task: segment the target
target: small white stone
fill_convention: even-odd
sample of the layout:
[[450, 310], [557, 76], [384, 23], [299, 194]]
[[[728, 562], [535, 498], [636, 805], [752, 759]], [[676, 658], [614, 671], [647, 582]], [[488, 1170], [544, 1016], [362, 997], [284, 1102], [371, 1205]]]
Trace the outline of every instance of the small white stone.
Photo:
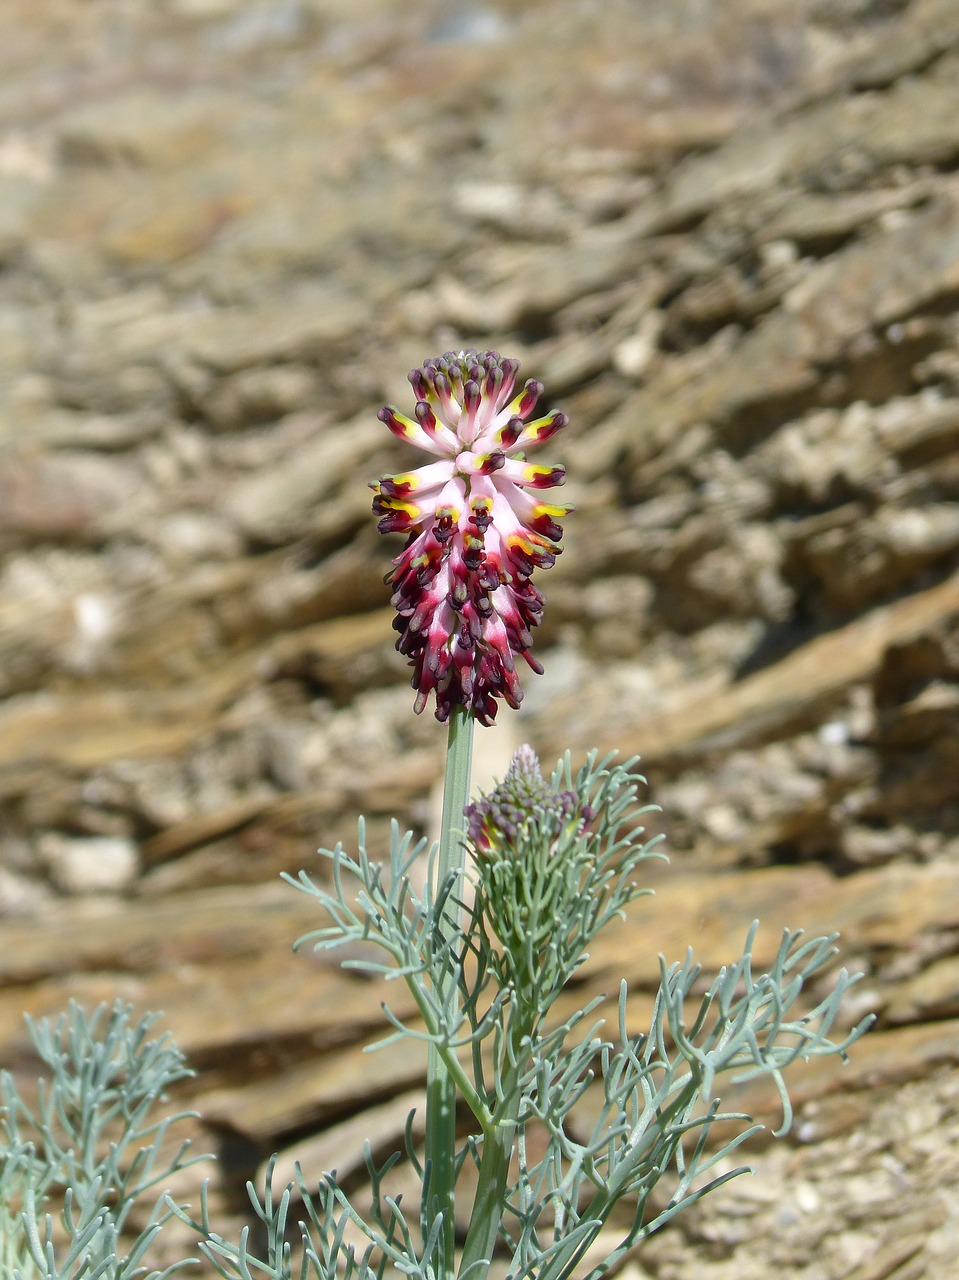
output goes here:
[[129, 887], [137, 875], [139, 862], [136, 842], [126, 837], [105, 836], [89, 837], [69, 837], [56, 833], [48, 833], [40, 838], [38, 849], [40, 857], [47, 867], [52, 881], [63, 892], [74, 894], [121, 891]]
[[733, 805], [720, 803], [709, 806], [702, 814], [702, 824], [704, 828], [713, 839], [725, 843], [732, 843], [743, 838], [746, 830], [746, 824]]
[[805, 1214], [811, 1214], [819, 1211], [822, 1203], [820, 1194], [811, 1183], [801, 1180], [796, 1182], [793, 1188], [793, 1198], [798, 1208]]
[[624, 339], [613, 349], [612, 362], [617, 372], [630, 379], [639, 379], [644, 373], [656, 353], [664, 321], [664, 314], [657, 310], [651, 310], [644, 316], [635, 333]]
[[844, 721], [831, 721], [821, 725], [818, 731], [818, 735], [821, 742], [827, 745], [845, 745], [849, 739], [849, 729]]
[[794, 264], [799, 258], [799, 249], [793, 241], [778, 239], [766, 243], [760, 246], [759, 253], [763, 269], [769, 274], [773, 274]]

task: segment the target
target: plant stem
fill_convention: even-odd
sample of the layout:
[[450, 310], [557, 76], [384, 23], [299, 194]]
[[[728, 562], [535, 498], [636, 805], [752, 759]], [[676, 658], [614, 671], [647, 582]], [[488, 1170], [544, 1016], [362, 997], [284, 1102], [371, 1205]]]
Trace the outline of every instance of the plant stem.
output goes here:
[[495, 1111], [493, 1121], [484, 1136], [477, 1188], [461, 1261], [461, 1275], [472, 1267], [472, 1275], [479, 1280], [488, 1274], [490, 1261], [499, 1235], [511, 1162], [515, 1141], [520, 1099], [518, 1066], [510, 1069], [505, 1080], [503, 1105]]
[[[455, 1266], [455, 1231], [454, 1208], [456, 1118], [456, 1085], [436, 1046], [431, 1045], [429, 1051], [426, 1112], [425, 1157], [430, 1173], [429, 1193], [424, 1198], [424, 1225], [428, 1236], [438, 1216], [442, 1215], [442, 1229], [436, 1268], [440, 1280], [453, 1275]], [[464, 824], [463, 811], [469, 800], [473, 726], [473, 718], [464, 706], [454, 704], [450, 718], [441, 828], [433, 894], [440, 895], [452, 876], [454, 883], [441, 917], [442, 938], [450, 938], [459, 927], [461, 887], [464, 857], [462, 835]], [[448, 974], [444, 989], [438, 993], [447, 1009], [454, 1014], [457, 997], [456, 981]]]
[[470, 1222], [462, 1252], [460, 1274], [465, 1274], [471, 1267], [474, 1280], [485, 1280], [499, 1235], [505, 1206], [511, 1163], [515, 1147], [522, 1092], [522, 1079], [529, 1066], [532, 1036], [537, 1022], [538, 1010], [535, 998], [531, 1001], [527, 992], [515, 992], [509, 1007], [509, 1022], [502, 1052], [497, 1101], [488, 1124], [484, 1125], [482, 1154]]

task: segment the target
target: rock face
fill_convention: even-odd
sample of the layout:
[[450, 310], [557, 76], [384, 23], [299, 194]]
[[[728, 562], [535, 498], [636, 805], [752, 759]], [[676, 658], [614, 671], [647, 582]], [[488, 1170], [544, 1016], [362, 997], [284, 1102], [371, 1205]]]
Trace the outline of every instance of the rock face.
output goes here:
[[[573, 502], [565, 554], [547, 578], [541, 679], [530, 677], [524, 708], [480, 739], [496, 773], [521, 740], [548, 756], [597, 746], [641, 754], [674, 859], [628, 925], [595, 954], [585, 977], [596, 991], [629, 977], [638, 1011], [648, 1006], [660, 950], [673, 960], [694, 944], [708, 969], [731, 957], [755, 915], [768, 951], [782, 925], [842, 931], [844, 956], [865, 971], [860, 1003], [880, 1019], [847, 1070], [800, 1074], [794, 1136], [752, 1153], [764, 1177], [736, 1183], [658, 1236], [631, 1266], [636, 1276], [943, 1279], [957, 1256], [959, 1011], [959, 4], [954, 0], [721, 0], [660, 6], [505, 0], [497, 4], [209, 0], [57, 7], [7, 0], [0, 64], [0, 1056], [28, 1073], [20, 1015], [121, 996], [166, 1014], [200, 1071], [190, 1100], [205, 1117], [198, 1137], [222, 1155], [214, 1189], [226, 1222], [240, 1214], [240, 1187], [271, 1151], [343, 1169], [368, 1130], [387, 1140], [419, 1096], [425, 1068], [415, 1047], [359, 1058], [380, 1024], [378, 988], [288, 950], [314, 917], [276, 875], [314, 865], [314, 847], [350, 837], [361, 808], [378, 843], [392, 818], [428, 831], [445, 733], [414, 715], [381, 584], [391, 551], [374, 533], [366, 481], [410, 462], [374, 416], [382, 402], [406, 400], [405, 370], [446, 348], [486, 344], [519, 357], [572, 419], [561, 441]], [[772, 1118], [774, 1100], [746, 1094], [742, 1104]]]

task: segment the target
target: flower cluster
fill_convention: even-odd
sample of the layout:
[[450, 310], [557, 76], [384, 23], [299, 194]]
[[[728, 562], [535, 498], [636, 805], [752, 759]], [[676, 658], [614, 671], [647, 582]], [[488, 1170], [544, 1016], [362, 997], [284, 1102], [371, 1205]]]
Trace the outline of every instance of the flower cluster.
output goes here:
[[564, 483], [563, 467], [527, 463], [524, 450], [550, 438], [566, 424], [566, 416], [558, 411], [531, 418], [544, 387], [531, 379], [517, 392], [518, 361], [468, 349], [427, 361], [408, 376], [417, 400], [411, 419], [390, 405], [380, 410], [379, 417], [395, 435], [439, 459], [410, 472], [386, 477], [371, 484], [381, 533], [405, 532], [409, 539], [386, 581], [392, 585], [398, 650], [408, 656], [414, 671], [415, 709], [420, 713], [435, 692], [437, 719], [446, 722], [454, 705], [463, 705], [481, 724], [493, 723], [498, 696], [515, 708], [523, 698], [514, 659], [520, 654], [536, 673], [543, 669], [531, 653], [531, 629], [539, 623], [545, 601], [530, 579], [534, 569], [551, 567], [560, 551], [561, 528], [556, 521], [572, 508], [543, 502], [534, 493]]

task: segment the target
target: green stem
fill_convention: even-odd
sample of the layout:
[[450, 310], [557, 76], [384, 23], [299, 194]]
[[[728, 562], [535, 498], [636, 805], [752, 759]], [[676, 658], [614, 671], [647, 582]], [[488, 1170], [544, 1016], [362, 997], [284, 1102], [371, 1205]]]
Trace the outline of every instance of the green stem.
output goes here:
[[515, 1147], [522, 1093], [521, 1082], [530, 1060], [530, 1041], [537, 1019], [536, 1004], [517, 992], [510, 1008], [507, 1042], [502, 1052], [498, 1101], [489, 1124], [484, 1126], [483, 1145], [475, 1197], [461, 1261], [460, 1274], [464, 1275], [471, 1266], [474, 1280], [485, 1280], [499, 1235], [505, 1206], [511, 1163]]
[[465, 1274], [469, 1268], [476, 1267], [470, 1274], [478, 1280], [488, 1274], [490, 1261], [498, 1239], [516, 1134], [520, 1100], [518, 1070], [512, 1069], [503, 1082], [505, 1093], [502, 1107], [497, 1109], [492, 1123], [485, 1131], [476, 1192], [461, 1261], [461, 1274]]
[[[436, 1269], [440, 1280], [453, 1276], [455, 1267], [455, 1235], [454, 1202], [456, 1139], [456, 1084], [436, 1045], [431, 1045], [429, 1050], [426, 1113], [425, 1156], [430, 1171], [430, 1188], [424, 1204], [424, 1226], [428, 1234], [438, 1217], [442, 1214], [442, 1231]], [[459, 899], [464, 857], [462, 834], [464, 824], [463, 811], [469, 800], [473, 726], [473, 719], [467, 708], [457, 705], [451, 709], [441, 827], [434, 892], [439, 892], [453, 874], [455, 881], [442, 916], [443, 933], [448, 937], [460, 927], [460, 911], [456, 904]], [[448, 979], [439, 994], [447, 1010], [454, 1013], [457, 997], [456, 982]]]

